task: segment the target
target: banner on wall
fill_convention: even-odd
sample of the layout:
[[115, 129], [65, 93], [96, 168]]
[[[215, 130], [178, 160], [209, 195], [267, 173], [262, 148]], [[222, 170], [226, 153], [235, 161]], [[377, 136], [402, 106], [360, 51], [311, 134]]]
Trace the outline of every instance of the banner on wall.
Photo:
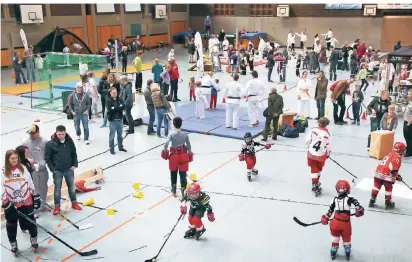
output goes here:
[[325, 7], [325, 9], [346, 10], [351, 10], [349, 9], [355, 10], [362, 9], [362, 4], [326, 4]]
[[412, 9], [412, 3], [380, 3], [382, 4], [377, 4], [377, 8], [380, 9]]

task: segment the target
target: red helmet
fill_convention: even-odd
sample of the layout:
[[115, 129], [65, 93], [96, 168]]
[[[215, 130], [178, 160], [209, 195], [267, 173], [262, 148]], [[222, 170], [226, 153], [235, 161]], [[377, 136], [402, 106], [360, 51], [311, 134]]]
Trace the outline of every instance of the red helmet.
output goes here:
[[348, 193], [349, 195], [350, 191], [350, 185], [348, 181], [344, 180], [339, 180], [336, 184], [335, 189], [336, 187], [336, 191], [340, 194], [343, 193]]
[[403, 154], [406, 150], [406, 145], [404, 143], [400, 142], [396, 142], [393, 147], [393, 151], [398, 152], [396, 153]]
[[189, 199], [194, 200], [198, 198], [200, 194], [200, 189], [201, 191], [200, 185], [199, 185], [195, 183], [191, 183], [187, 191], [187, 196], [188, 194]]

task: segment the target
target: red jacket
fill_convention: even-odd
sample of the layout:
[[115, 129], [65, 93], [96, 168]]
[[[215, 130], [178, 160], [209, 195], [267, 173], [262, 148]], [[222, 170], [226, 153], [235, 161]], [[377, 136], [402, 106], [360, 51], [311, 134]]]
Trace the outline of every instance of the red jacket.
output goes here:
[[179, 74], [178, 65], [173, 61], [174, 62], [169, 62], [169, 64], [171, 67], [171, 68], [168, 72], [171, 80], [178, 80], [180, 75]]
[[364, 44], [362, 44], [358, 46], [357, 49], [357, 56], [359, 57], [363, 57], [366, 53], [366, 48]]

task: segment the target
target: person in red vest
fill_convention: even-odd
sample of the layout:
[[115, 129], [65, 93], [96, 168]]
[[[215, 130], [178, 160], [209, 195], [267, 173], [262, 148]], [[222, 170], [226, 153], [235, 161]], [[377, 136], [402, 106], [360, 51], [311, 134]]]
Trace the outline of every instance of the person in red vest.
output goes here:
[[180, 101], [182, 101], [181, 100], [177, 98], [178, 85], [178, 81], [180, 76], [179, 73], [178, 66], [176, 63], [174, 58], [170, 58], [172, 59], [169, 62], [170, 68], [168, 72], [170, 77], [170, 85], [171, 89], [170, 93], [172, 96], [173, 102]]

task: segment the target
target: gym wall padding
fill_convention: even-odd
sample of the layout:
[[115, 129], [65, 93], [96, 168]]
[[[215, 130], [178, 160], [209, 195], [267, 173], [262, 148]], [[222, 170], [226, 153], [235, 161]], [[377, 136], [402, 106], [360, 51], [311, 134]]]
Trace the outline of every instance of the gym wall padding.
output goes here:
[[99, 49], [104, 48], [104, 44], [105, 46], [108, 42], [108, 38], [109, 40], [112, 36], [115, 38], [120, 38], [118, 39], [122, 40], [122, 26], [120, 25], [108, 25], [106, 26], [98, 26], [96, 27], [98, 43], [98, 47]]
[[8, 49], [6, 48], [2, 49], [1, 50], [1, 67], [7, 67], [11, 66], [12, 60], [10, 56], [10, 53]]

